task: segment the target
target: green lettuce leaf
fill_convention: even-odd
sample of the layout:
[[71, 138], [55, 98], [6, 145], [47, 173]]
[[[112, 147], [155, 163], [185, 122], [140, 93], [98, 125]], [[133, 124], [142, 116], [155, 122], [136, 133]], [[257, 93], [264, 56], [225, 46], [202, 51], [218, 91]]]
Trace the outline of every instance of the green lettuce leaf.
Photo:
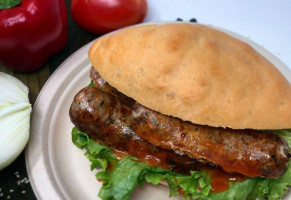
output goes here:
[[[164, 180], [168, 183], [170, 190], [169, 196], [173, 196], [180, 195], [180, 191], [183, 191], [183, 198], [186, 199], [217, 200], [225, 199], [230, 200], [254, 200], [258, 198], [264, 198], [272, 200], [282, 198], [286, 189], [291, 185], [291, 161], [289, 161], [289, 166], [285, 174], [278, 179], [254, 178], [247, 178], [244, 182], [229, 183], [230, 187], [227, 191], [220, 193], [215, 193], [211, 192], [210, 179], [204, 171], [191, 171], [189, 175], [184, 175], [173, 172], [169, 170], [165, 170], [158, 167], [150, 167], [145, 162], [137, 162], [136, 157], [129, 157], [118, 160], [112, 152], [111, 148], [105, 146], [97, 143], [89, 138], [85, 133], [81, 132], [76, 128], [73, 128], [72, 133], [72, 140], [75, 145], [81, 149], [85, 148], [87, 150], [85, 154], [92, 164], [91, 165], [92, 170], [96, 168], [101, 170], [96, 174], [96, 178], [102, 180], [102, 187], [99, 192], [98, 196], [104, 200], [128, 200], [132, 194], [137, 185], [142, 186], [145, 181], [155, 185]], [[284, 138], [285, 138], [290, 148], [291, 145], [291, 130], [281, 130], [277, 131], [268, 131], [279, 135]]]
[[115, 164], [113, 169], [111, 173], [105, 172], [98, 172], [96, 176], [97, 178], [103, 180], [101, 181], [105, 181], [105, 187], [102, 187], [99, 192], [99, 196], [103, 199], [105, 200], [118, 199], [129, 199], [133, 192], [137, 184], [138, 180], [138, 178], [142, 170], [147, 167], [145, 163], [139, 162], [134, 162], [135, 158], [131, 157], [128, 157], [121, 160]]
[[94, 83], [92, 79], [88, 86], [90, 87], [94, 87]]
[[73, 127], [72, 134], [72, 140], [75, 145], [82, 149], [84, 148], [88, 150], [84, 153], [91, 162], [91, 170], [95, 169], [93, 168], [102, 169], [96, 174], [96, 178], [102, 180], [102, 187], [99, 192], [98, 196], [104, 200], [129, 200], [136, 186], [138, 185], [142, 186], [145, 181], [157, 185], [162, 179], [166, 180], [170, 188], [170, 196], [174, 196], [179, 195], [179, 191], [183, 190], [185, 194], [184, 198], [199, 197], [206, 195], [208, 195], [211, 189], [210, 185], [210, 181], [205, 172], [193, 172], [189, 175], [183, 175], [157, 167], [151, 167], [143, 162], [137, 162], [136, 157], [128, 157], [118, 160], [113, 154], [110, 148], [103, 145], [99, 144], [92, 140], [84, 133]]

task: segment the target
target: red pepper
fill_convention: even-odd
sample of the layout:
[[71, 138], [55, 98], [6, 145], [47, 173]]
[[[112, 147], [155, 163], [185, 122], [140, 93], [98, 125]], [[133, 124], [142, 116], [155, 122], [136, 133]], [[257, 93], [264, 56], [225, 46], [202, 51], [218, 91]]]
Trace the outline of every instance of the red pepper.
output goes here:
[[64, 0], [22, 0], [20, 4], [12, 8], [0, 10], [0, 65], [1, 65], [11, 68], [16, 71], [32, 71], [38, 69], [43, 66], [49, 56], [58, 52], [65, 46], [68, 35], [68, 22], [66, 6]]

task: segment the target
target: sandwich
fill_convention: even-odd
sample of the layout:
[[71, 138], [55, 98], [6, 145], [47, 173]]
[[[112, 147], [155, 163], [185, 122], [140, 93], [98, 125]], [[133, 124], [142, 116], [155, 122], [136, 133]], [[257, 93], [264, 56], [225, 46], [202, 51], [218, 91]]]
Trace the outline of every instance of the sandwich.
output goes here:
[[145, 182], [156, 184], [162, 183], [169, 186], [171, 196], [179, 195], [187, 199], [282, 199], [291, 183], [290, 153], [291, 137], [291, 85], [272, 63], [256, 51], [248, 44], [224, 32], [201, 24], [181, 23], [165, 23], [163, 24], [148, 24], [130, 27], [104, 36], [96, 40], [89, 50], [89, 58], [92, 64], [90, 72], [91, 83], [80, 91], [74, 98], [69, 112], [71, 120], [75, 127], [72, 131], [72, 141], [77, 147], [88, 149], [85, 154], [92, 163], [91, 168], [101, 169], [95, 176], [103, 183], [98, 195], [102, 199], [129, 199], [137, 185], [141, 186]]

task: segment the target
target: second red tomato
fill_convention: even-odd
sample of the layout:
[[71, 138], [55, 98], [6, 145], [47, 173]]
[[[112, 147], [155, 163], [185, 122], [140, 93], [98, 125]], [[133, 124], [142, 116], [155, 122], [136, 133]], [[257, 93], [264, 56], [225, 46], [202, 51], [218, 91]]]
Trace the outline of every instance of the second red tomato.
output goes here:
[[103, 34], [120, 28], [142, 22], [146, 16], [147, 10], [147, 4], [146, 0], [71, 0], [71, 14], [73, 19], [80, 27], [89, 32], [99, 34]]

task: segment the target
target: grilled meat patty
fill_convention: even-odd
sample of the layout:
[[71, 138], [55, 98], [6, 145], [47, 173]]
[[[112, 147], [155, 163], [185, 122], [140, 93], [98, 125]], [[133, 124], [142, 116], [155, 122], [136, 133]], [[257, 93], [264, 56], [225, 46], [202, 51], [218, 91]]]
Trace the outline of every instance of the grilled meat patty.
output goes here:
[[[73, 123], [82, 131], [88, 133], [90, 137], [107, 145], [116, 148], [121, 151], [126, 150], [131, 154], [139, 157], [136, 152], [140, 146], [135, 142], [146, 144], [148, 152], [152, 152], [156, 149], [163, 152], [166, 151], [176, 156], [171, 150], [188, 155], [190, 157], [216, 164], [227, 172], [236, 172], [251, 177], [256, 176], [274, 178], [280, 177], [287, 169], [289, 157], [290, 157], [289, 148], [285, 140], [279, 136], [271, 133], [260, 132], [252, 130], [236, 130], [203, 126], [183, 121], [177, 118], [164, 115], [149, 109], [137, 103], [132, 99], [120, 93], [109, 85], [102, 79], [94, 68], [91, 68], [91, 76], [95, 87], [90, 88], [86, 88], [77, 94], [71, 107], [70, 114]], [[128, 141], [128, 137], [134, 141], [120, 143], [121, 140]], [[167, 165], [171, 164], [171, 159], [167, 158], [168, 162]], [[111, 139], [112, 134], [116, 136]], [[123, 139], [115, 139], [119, 137]], [[143, 151], [143, 147], [142, 149], [137, 151]]]

